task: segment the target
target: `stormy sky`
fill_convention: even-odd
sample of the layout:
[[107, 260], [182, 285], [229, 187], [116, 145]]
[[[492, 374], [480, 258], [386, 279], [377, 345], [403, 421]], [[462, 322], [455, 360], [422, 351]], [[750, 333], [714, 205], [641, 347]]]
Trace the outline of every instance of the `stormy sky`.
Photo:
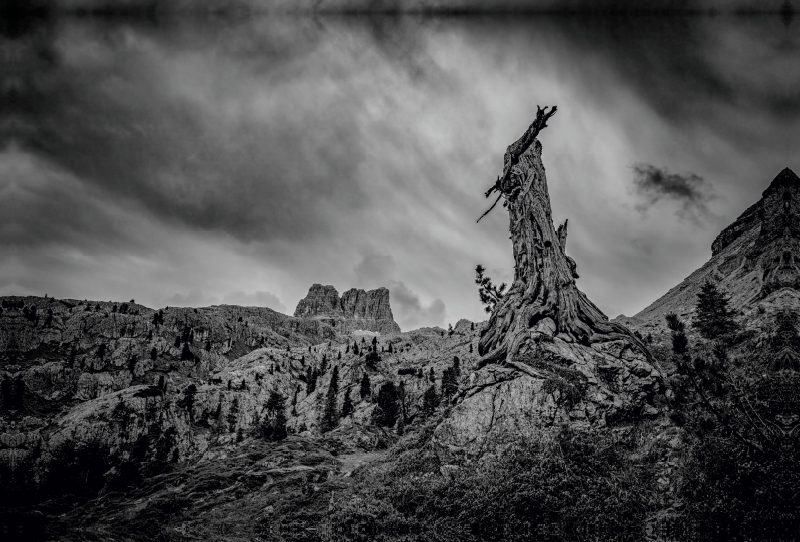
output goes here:
[[514, 276], [506, 212], [499, 206], [478, 224], [474, 222], [490, 204], [482, 195], [501, 171], [503, 152], [529, 126], [538, 105], [558, 105], [559, 111], [541, 137], [555, 221], [571, 220], [567, 251], [578, 263], [579, 287], [610, 316], [636, 313], [707, 261], [714, 236], [758, 198], [769, 182], [786, 165], [800, 172], [800, 79], [798, 22], [787, 16], [635, 17], [558, 16], [404, 17], [275, 16], [199, 17], [162, 15], [157, 17], [48, 17], [27, 21], [2, 36], [0, 131], [0, 295], [21, 294], [140, 302], [153, 307], [226, 303], [267, 306], [291, 314], [312, 283], [332, 284], [339, 290], [388, 286], [396, 319], [403, 329], [485, 317], [473, 282], [475, 265], [481, 262], [499, 283]]

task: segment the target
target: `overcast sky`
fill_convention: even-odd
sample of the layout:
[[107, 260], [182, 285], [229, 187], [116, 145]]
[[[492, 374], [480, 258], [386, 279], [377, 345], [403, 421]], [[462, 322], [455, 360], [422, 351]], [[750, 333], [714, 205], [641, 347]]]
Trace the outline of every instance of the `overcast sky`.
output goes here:
[[108, 300], [134, 300], [152, 307], [228, 303], [266, 306], [291, 314], [312, 283], [332, 284], [339, 290], [388, 286], [395, 318], [403, 329], [485, 317], [473, 282], [475, 265], [481, 262], [496, 281], [509, 280], [513, 273], [506, 211], [500, 206], [478, 224], [474, 222], [490, 204], [482, 195], [502, 169], [503, 150], [523, 133], [540, 105], [557, 105], [560, 110], [540, 136], [555, 220], [571, 219], [567, 251], [578, 263], [579, 286], [610, 317], [638, 312], [705, 262], [715, 235], [758, 198], [774, 176], [786, 165], [800, 172], [800, 70], [796, 27], [778, 17], [646, 18], [339, 18], [320, 17], [216, 19], [164, 18], [157, 22], [78, 19], [49, 20], [5, 37], [3, 66], [0, 172], [0, 295], [28, 294]]

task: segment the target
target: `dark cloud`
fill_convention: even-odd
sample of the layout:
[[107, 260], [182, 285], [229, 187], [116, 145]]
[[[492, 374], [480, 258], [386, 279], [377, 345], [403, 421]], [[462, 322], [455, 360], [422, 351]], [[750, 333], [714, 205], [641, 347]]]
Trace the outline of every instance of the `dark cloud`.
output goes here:
[[710, 213], [708, 202], [714, 198], [710, 183], [694, 173], [678, 174], [669, 172], [666, 168], [661, 168], [648, 164], [637, 164], [632, 167], [634, 174], [634, 184], [636, 192], [642, 201], [636, 205], [637, 210], [643, 213], [660, 201], [666, 199], [678, 203], [677, 215], [682, 219], [698, 222], [708, 217]]

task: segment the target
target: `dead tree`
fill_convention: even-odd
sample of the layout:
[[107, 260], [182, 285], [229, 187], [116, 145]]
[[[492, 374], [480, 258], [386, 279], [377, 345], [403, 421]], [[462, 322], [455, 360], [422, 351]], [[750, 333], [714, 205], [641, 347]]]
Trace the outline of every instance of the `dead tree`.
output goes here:
[[508, 148], [505, 154], [503, 173], [486, 193], [486, 198], [496, 191], [500, 193], [492, 208], [502, 197], [509, 214], [511, 235], [515, 265], [514, 281], [509, 290], [496, 305], [479, 341], [480, 367], [490, 363], [513, 362], [523, 345], [534, 337], [537, 331], [559, 338], [567, 343], [578, 343], [588, 346], [593, 343], [621, 339], [636, 346], [649, 357], [645, 346], [623, 326], [609, 322], [607, 318], [577, 287], [575, 281], [577, 277], [575, 261], [565, 254], [567, 231], [566, 222], [556, 230], [553, 224], [545, 171], [541, 158], [542, 145], [536, 137], [556, 111], [554, 106], [551, 110], [538, 108], [536, 118], [522, 137]]

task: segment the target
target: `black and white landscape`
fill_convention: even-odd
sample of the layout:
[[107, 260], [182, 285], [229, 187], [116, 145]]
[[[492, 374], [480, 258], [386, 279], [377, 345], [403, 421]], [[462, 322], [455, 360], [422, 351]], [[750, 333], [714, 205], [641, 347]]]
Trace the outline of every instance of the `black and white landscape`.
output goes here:
[[0, 523], [3, 540], [538, 541], [796, 540], [800, 537], [800, 180], [800, 22], [792, 2], [531, 1], [180, 1], [42, 0], [0, 7]]

